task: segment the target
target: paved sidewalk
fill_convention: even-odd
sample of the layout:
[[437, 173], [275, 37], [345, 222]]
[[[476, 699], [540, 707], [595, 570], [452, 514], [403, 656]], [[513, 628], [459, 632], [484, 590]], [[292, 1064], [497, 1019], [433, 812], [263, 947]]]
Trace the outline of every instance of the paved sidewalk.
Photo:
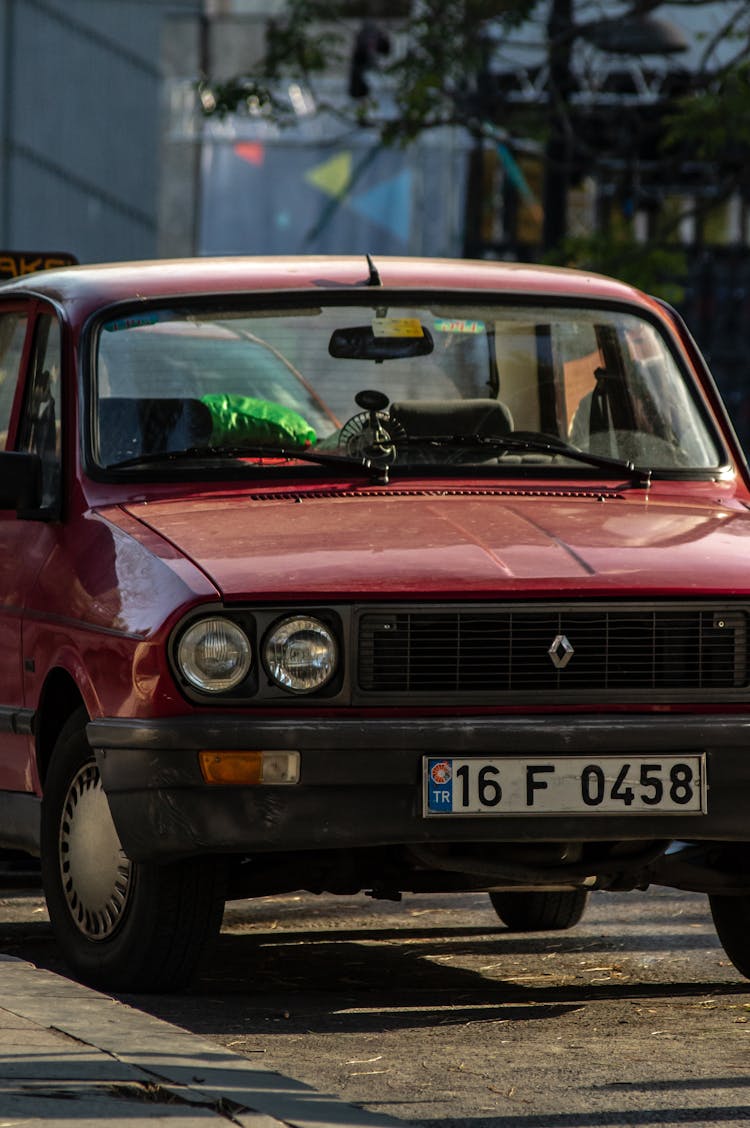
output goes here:
[[164, 1128], [214, 1128], [238, 1125], [247, 1128], [277, 1128], [288, 1124], [304, 1128], [403, 1128], [403, 1122], [359, 1109], [281, 1075], [123, 1003], [13, 957], [0, 955], [0, 1128], [64, 1128], [66, 1121], [78, 1128], [129, 1128], [160, 1125]]

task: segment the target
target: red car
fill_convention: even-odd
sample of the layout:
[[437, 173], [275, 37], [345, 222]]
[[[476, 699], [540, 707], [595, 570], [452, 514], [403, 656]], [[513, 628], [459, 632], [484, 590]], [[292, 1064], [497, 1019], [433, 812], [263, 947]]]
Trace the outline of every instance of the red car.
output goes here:
[[220, 923], [225, 900], [301, 889], [398, 898], [401, 892], [487, 891], [502, 922], [521, 930], [565, 928], [577, 923], [590, 891], [640, 889], [652, 883], [707, 893], [721, 942], [739, 971], [750, 977], [750, 484], [747, 467], [704, 362], [679, 317], [664, 304], [611, 279], [518, 264], [352, 258], [224, 259], [66, 267], [0, 285], [0, 479], [1, 847], [38, 855], [53, 929], [74, 975], [106, 989], [165, 990], [187, 983]]

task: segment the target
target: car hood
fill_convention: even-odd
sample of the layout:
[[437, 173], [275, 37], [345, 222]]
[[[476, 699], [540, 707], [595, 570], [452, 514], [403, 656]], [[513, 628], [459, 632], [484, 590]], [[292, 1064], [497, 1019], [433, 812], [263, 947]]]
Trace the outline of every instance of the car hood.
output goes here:
[[196, 564], [228, 600], [313, 598], [494, 595], [572, 591], [579, 593], [687, 594], [750, 591], [750, 513], [734, 502], [709, 501], [693, 503], [641, 493], [601, 494], [555, 490], [392, 490], [377, 494], [347, 490], [260, 496], [251, 494], [129, 503], [125, 510]]

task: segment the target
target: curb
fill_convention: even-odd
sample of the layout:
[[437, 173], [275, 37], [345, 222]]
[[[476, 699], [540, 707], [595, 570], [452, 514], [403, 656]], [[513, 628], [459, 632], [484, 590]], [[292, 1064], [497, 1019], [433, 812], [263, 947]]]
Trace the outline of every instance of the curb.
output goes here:
[[175, 1128], [204, 1128], [232, 1124], [248, 1128], [280, 1128], [281, 1124], [304, 1128], [403, 1128], [403, 1122], [350, 1105], [263, 1066], [250, 1065], [245, 1058], [131, 1006], [14, 957], [0, 955], [0, 1128], [31, 1125], [35, 1128], [59, 1128], [61, 1116], [81, 1128], [89, 1122], [131, 1128], [168, 1123]]

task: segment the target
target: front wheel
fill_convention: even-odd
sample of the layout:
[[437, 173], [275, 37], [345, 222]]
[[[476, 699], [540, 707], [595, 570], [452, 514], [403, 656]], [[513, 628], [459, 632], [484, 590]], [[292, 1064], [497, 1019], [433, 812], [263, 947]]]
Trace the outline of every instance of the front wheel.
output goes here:
[[526, 932], [569, 929], [581, 920], [587, 901], [587, 891], [582, 889], [559, 891], [489, 892], [490, 901], [498, 916], [511, 931]]
[[750, 895], [729, 896], [723, 895], [709, 895], [709, 902], [716, 931], [721, 944], [732, 963], [743, 976], [750, 979]]
[[130, 861], [122, 850], [96, 763], [85, 736], [85, 714], [78, 712], [65, 724], [57, 741], [45, 781], [41, 815], [42, 880], [52, 927], [64, 957], [76, 977], [100, 989], [120, 991], [171, 991], [188, 984], [209, 941], [219, 933], [224, 903], [221, 863], [204, 858], [158, 866]]

